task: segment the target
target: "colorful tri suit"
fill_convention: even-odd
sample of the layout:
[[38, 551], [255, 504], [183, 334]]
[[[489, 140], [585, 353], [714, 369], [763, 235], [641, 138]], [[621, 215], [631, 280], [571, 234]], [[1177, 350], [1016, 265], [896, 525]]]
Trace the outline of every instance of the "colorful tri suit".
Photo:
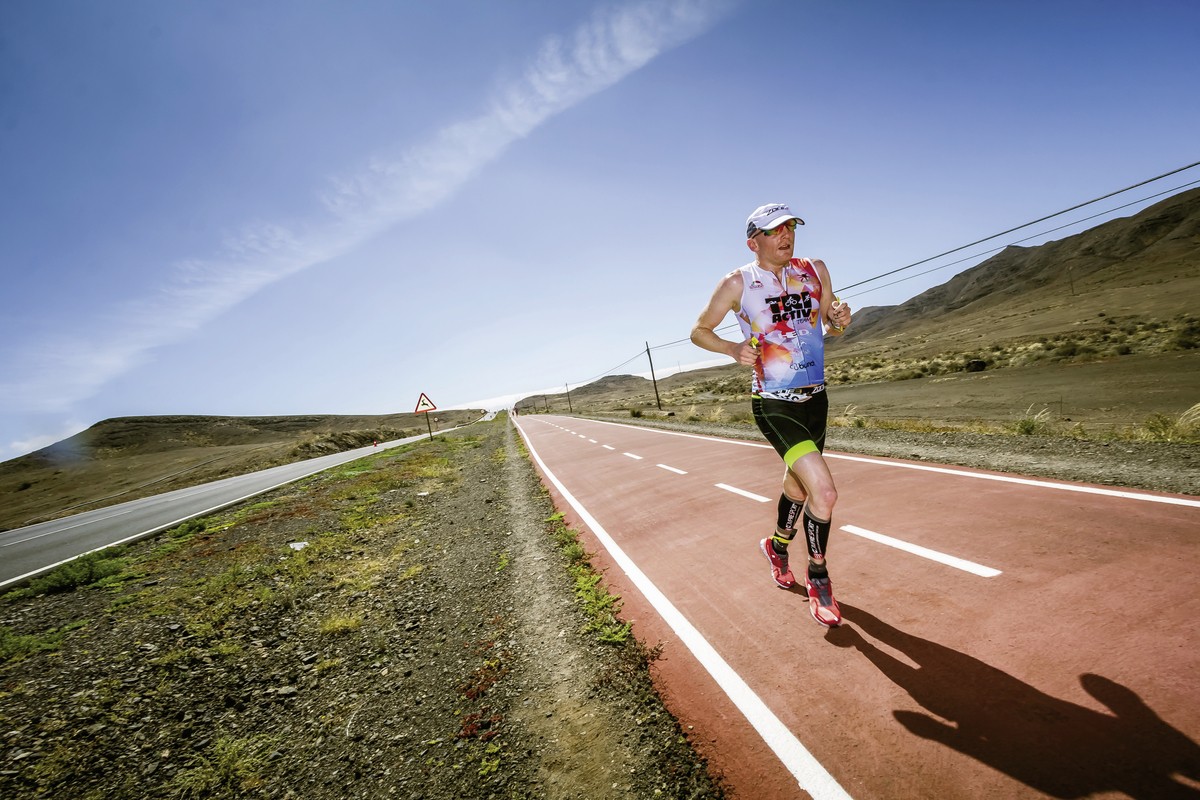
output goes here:
[[779, 279], [771, 272], [751, 263], [739, 268], [743, 281], [743, 290], [737, 315], [744, 338], [756, 337], [758, 343], [759, 357], [753, 368], [752, 395], [782, 400], [803, 401], [812, 393], [798, 390], [824, 385], [824, 356], [823, 331], [820, 320], [821, 283], [812, 261], [794, 257], [783, 270]]

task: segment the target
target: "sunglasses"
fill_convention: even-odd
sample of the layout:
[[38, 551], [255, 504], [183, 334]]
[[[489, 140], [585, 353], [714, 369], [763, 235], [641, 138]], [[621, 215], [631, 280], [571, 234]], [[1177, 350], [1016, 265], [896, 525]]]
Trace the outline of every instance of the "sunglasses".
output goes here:
[[774, 236], [784, 229], [794, 232], [797, 226], [797, 220], [793, 219], [790, 219], [776, 227], [768, 230], [761, 229], [756, 232], [765, 236], [770, 237]]

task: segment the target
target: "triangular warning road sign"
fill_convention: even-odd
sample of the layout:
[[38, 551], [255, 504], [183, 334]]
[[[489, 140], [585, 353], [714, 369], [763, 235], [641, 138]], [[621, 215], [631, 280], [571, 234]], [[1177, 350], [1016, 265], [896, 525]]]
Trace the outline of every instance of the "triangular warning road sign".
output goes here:
[[434, 404], [425, 393], [421, 393], [419, 400], [415, 409], [414, 413], [422, 413], [434, 410], [436, 410], [436, 406]]

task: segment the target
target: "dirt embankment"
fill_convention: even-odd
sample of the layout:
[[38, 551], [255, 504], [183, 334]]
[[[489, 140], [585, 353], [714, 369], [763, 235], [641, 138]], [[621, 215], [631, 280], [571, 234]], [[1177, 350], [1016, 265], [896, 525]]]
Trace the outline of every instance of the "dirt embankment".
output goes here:
[[122, 571], [96, 586], [36, 597], [6, 597], [0, 608], [5, 661], [0, 661], [0, 796], [8, 798], [380, 798], [704, 798], [722, 795], [652, 687], [652, 655], [634, 642], [606, 643], [583, 628], [596, 619], [584, 605], [553, 510], [512, 428], [502, 419], [454, 436], [371, 457], [262, 496], [255, 502], [126, 549]]

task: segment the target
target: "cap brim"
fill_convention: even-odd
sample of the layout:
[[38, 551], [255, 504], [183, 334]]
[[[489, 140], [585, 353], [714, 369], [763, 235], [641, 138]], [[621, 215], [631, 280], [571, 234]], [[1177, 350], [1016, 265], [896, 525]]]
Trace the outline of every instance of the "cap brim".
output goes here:
[[780, 218], [780, 219], [773, 221], [770, 226], [758, 228], [761, 230], [772, 230], [790, 219], [795, 219], [798, 225], [805, 225], [804, 221], [800, 218], [794, 215], [788, 215]]

